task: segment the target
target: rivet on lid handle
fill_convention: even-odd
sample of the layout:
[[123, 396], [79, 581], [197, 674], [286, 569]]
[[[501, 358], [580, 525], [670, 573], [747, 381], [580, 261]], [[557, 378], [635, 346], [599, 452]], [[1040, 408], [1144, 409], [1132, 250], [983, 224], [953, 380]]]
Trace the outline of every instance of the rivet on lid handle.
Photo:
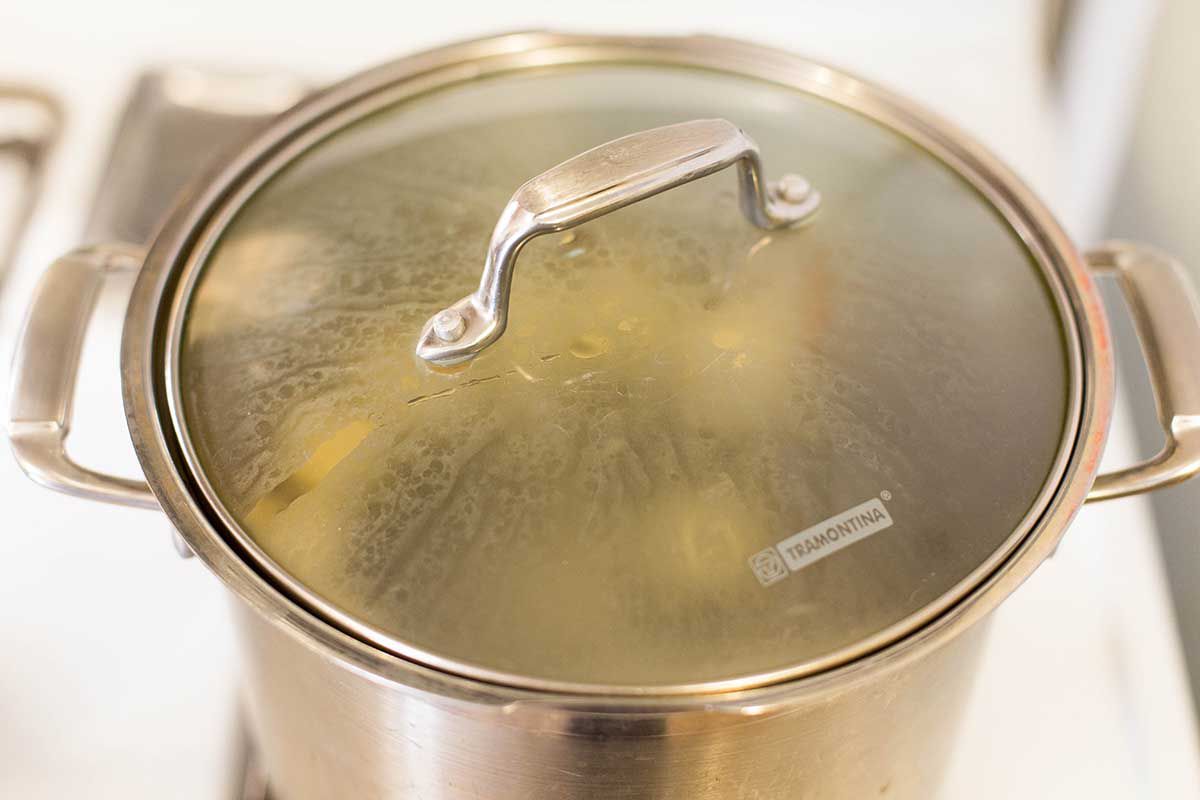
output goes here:
[[757, 145], [740, 128], [724, 119], [696, 120], [657, 128], [616, 139], [563, 162], [522, 185], [508, 202], [493, 232], [478, 290], [434, 315], [423, 326], [416, 349], [418, 357], [443, 366], [468, 360], [497, 340], [505, 330], [514, 261], [522, 246], [534, 236], [567, 229], [649, 197], [738, 163], [741, 209], [748, 219], [760, 228], [775, 229], [806, 221], [819, 208], [820, 196], [802, 176], [789, 174], [767, 186]]

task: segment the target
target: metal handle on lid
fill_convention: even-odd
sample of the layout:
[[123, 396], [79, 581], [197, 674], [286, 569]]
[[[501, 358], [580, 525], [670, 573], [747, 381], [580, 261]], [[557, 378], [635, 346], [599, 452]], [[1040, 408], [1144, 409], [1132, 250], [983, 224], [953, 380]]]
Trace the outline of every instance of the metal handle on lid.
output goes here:
[[139, 269], [145, 253], [133, 246], [112, 244], [79, 249], [53, 262], [37, 286], [16, 351], [14, 363], [9, 422], [9, 441], [19, 465], [33, 480], [49, 488], [72, 495], [143, 508], [159, 508], [158, 502], [145, 481], [104, 474], [78, 465], [66, 452], [64, 444], [69, 430], [74, 389], [85, 329], [106, 276], [114, 271]]
[[1200, 472], [1200, 304], [1181, 265], [1166, 255], [1142, 245], [1125, 242], [1111, 242], [1087, 254], [1087, 262], [1096, 272], [1116, 275], [1125, 295], [1146, 361], [1158, 409], [1158, 413], [1167, 441], [1162, 451], [1148, 461], [1098, 476], [1086, 500], [1095, 501], [1137, 494], [1180, 482]]
[[475, 292], [433, 316], [423, 327], [415, 350], [422, 359], [439, 364], [452, 364], [469, 359], [497, 340], [505, 330], [514, 262], [523, 245], [537, 235], [564, 230], [738, 163], [741, 208], [746, 217], [758, 227], [770, 229], [799, 223], [816, 212], [821, 199], [802, 177], [789, 175], [767, 186], [757, 145], [733, 123], [719, 119], [693, 121], [656, 128], [616, 139], [559, 164], [521, 186], [506, 206], [492, 234], [479, 287]]

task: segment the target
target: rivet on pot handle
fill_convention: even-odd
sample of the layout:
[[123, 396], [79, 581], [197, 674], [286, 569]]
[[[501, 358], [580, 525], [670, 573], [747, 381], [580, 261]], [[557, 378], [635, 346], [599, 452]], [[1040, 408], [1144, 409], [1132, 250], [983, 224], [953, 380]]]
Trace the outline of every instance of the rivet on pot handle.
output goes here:
[[65, 451], [65, 440], [69, 431], [74, 390], [85, 329], [108, 273], [140, 268], [144, 254], [141, 249], [126, 245], [102, 245], [76, 250], [53, 263], [37, 286], [15, 354], [8, 433], [13, 451], [22, 469], [38, 484], [72, 495], [124, 505], [155, 509], [160, 507], [146, 482], [93, 471], [75, 463]]
[[1182, 266], [1166, 255], [1146, 246], [1124, 242], [1111, 242], [1087, 254], [1087, 261], [1095, 272], [1116, 275], [1127, 300], [1147, 365], [1166, 442], [1162, 451], [1147, 461], [1099, 476], [1087, 498], [1088, 502], [1136, 494], [1181, 482], [1200, 472], [1200, 305]]
[[476, 292], [434, 315], [422, 329], [415, 352], [423, 359], [439, 364], [452, 364], [469, 359], [497, 340], [504, 333], [514, 262], [523, 245], [535, 236], [572, 227], [738, 163], [741, 209], [756, 226], [771, 229], [798, 223], [813, 215], [821, 199], [802, 177], [789, 174], [767, 187], [757, 145], [737, 126], [723, 119], [708, 119], [670, 125], [625, 136], [582, 153], [528, 181], [517, 190], [502, 213], [492, 235], [481, 280]]

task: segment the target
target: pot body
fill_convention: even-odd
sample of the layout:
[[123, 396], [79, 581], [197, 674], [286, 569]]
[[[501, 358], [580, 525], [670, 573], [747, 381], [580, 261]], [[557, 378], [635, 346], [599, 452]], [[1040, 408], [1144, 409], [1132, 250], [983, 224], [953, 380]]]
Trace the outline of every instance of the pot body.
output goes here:
[[325, 800], [344, 796], [372, 800], [692, 800], [922, 798], [935, 796], [986, 632], [983, 623], [905, 663], [822, 681], [800, 681], [765, 706], [697, 705], [686, 708], [625, 707], [596, 697], [585, 707], [569, 707], [541, 698], [454, 697], [360, 671], [352, 664], [317, 649], [238, 600], [234, 605], [242, 646], [246, 698], [251, 724], [275, 796], [283, 800]]

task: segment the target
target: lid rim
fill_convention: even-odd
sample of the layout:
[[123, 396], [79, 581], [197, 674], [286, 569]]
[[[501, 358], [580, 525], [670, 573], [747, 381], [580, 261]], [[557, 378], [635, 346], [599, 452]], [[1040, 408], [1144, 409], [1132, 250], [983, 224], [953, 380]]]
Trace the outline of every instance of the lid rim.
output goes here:
[[[440, 72], [418, 69], [379, 81], [386, 67], [351, 79], [327, 94], [359, 87], [354, 96], [325, 109], [320, 103], [303, 105], [263, 136], [274, 147], [233, 174], [226, 174], [223, 188], [187, 247], [177, 251], [188, 259], [176, 272], [172, 301], [164, 316], [160, 305], [156, 328], [167, 333], [147, 367], [153, 376], [157, 403], [164, 398], [176, 452], [186, 466], [186, 481], [200, 493], [191, 499], [242, 560], [291, 600], [370, 647], [451, 675], [514, 688], [592, 696], [676, 696], [738, 691], [770, 686], [823, 673], [857, 661], [908, 638], [948, 612], [1006, 568], [1019, 549], [1041, 532], [1043, 519], [1076, 469], [1084, 398], [1083, 341], [1063, 273], [1069, 273], [1056, 225], [1001, 166], [977, 146], [885, 91], [806, 60], [744, 44], [708, 38], [670, 40], [517, 35], [532, 40], [532, 49], [482, 57], [500, 60], [488, 69], [475, 62], [452, 62]], [[769, 80], [812, 93], [859, 112], [915, 141], [975, 188], [1011, 226], [1045, 274], [1066, 327], [1071, 403], [1054, 469], [1032, 509], [1003, 547], [938, 601], [850, 647], [776, 671], [716, 681], [648, 687], [612, 686], [547, 680], [477, 668], [412, 647], [338, 610], [288, 575], [245, 536], [208, 485], [190, 441], [179, 395], [178, 356], [185, 307], [209, 247], [248, 195], [317, 139], [398, 99], [388, 89], [416, 93], [502, 71], [529, 69], [511, 61], [535, 52], [537, 66], [626, 62], [633, 53], [645, 55], [665, 56], [650, 63], [676, 63]], [[162, 374], [153, 368], [157, 358], [168, 360]], [[188, 526], [182, 527], [194, 549], [198, 549]], [[487, 42], [511, 44], [511, 36]], [[562, 61], [547, 57], [547, 47]], [[160, 290], [168, 290], [165, 274]]]

